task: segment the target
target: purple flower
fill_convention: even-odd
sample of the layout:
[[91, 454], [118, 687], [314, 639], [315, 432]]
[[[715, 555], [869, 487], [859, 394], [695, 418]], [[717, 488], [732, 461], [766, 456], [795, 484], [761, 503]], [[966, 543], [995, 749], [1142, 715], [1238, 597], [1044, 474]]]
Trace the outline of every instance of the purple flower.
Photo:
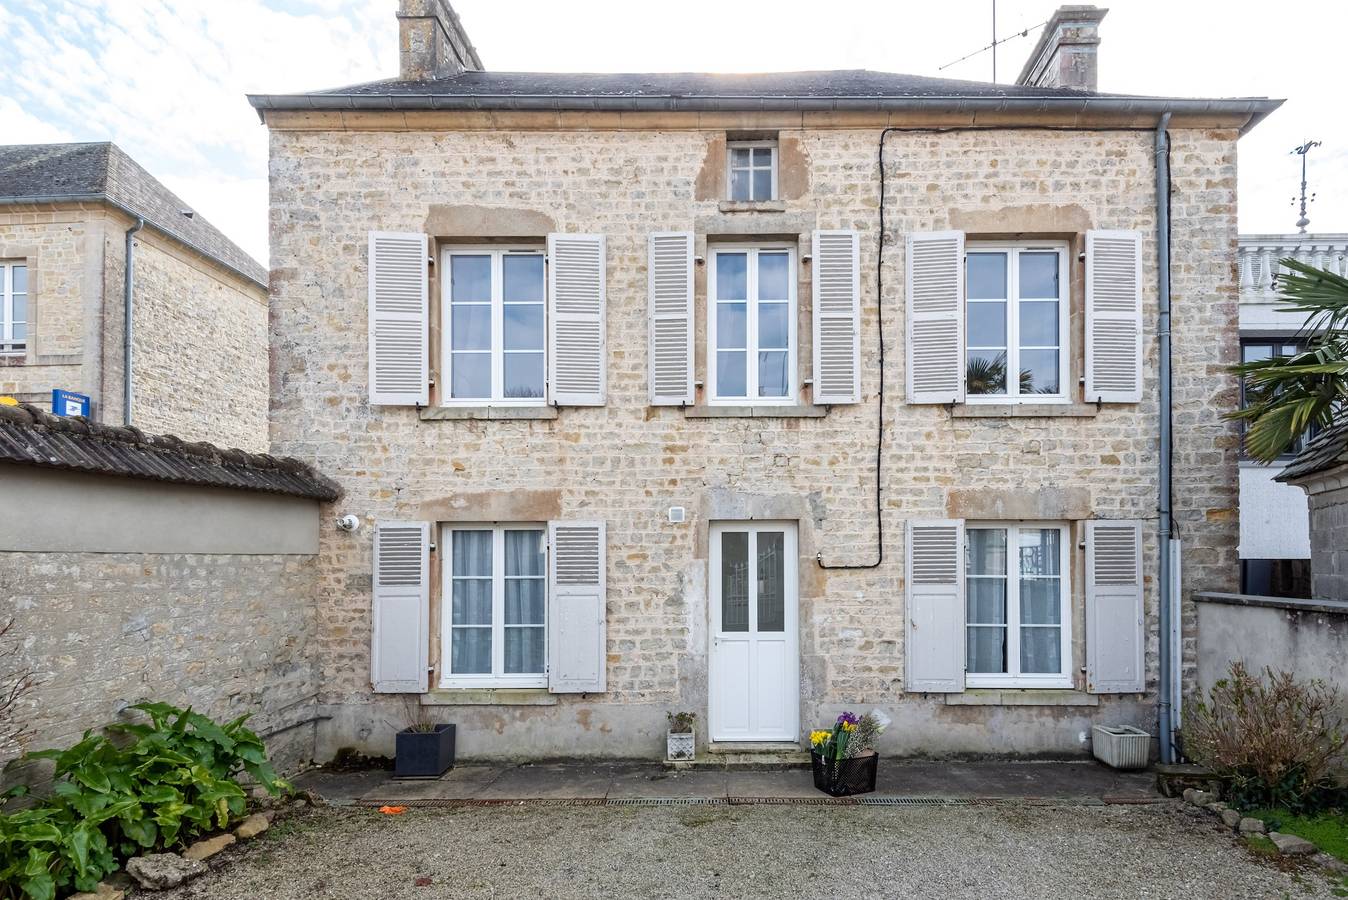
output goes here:
[[845, 723], [855, 726], [858, 722], [858, 717], [851, 712], [843, 712], [838, 718], [836, 723], [840, 725]]

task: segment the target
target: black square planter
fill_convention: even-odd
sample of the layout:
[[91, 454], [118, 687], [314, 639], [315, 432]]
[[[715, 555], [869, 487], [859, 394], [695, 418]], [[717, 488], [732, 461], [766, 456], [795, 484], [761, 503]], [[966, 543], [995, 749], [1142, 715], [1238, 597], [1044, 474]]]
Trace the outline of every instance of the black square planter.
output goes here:
[[400, 778], [437, 778], [453, 766], [455, 757], [455, 724], [438, 724], [433, 732], [401, 731], [396, 734], [395, 770], [394, 776]]

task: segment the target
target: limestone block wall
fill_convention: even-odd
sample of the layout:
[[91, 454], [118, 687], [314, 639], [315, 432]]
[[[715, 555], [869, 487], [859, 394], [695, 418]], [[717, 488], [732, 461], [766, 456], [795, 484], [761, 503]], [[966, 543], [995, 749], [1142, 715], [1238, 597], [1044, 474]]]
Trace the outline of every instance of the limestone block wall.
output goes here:
[[267, 452], [267, 295], [264, 289], [183, 250], [153, 233], [137, 241], [134, 370], [136, 423], [145, 430], [259, 452]]
[[[843, 710], [880, 705], [896, 717], [883, 749], [908, 753], [1072, 753], [1091, 722], [1125, 722], [1153, 728], [1156, 661], [1156, 249], [1152, 133], [1145, 131], [910, 131], [889, 135], [883, 295], [876, 295], [879, 128], [781, 128], [784, 163], [791, 144], [790, 190], [771, 212], [722, 212], [715, 189], [728, 127], [610, 130], [603, 125], [558, 133], [553, 125], [485, 130], [379, 130], [374, 121], [324, 128], [310, 116], [301, 130], [272, 125], [272, 437], [275, 451], [307, 460], [343, 483], [343, 511], [374, 518], [459, 521], [603, 518], [608, 524], [608, 693], [539, 698], [525, 705], [443, 698], [465, 754], [495, 756], [558, 754], [651, 755], [658, 753], [667, 709], [707, 710], [707, 528], [711, 520], [752, 516], [794, 519], [800, 526], [801, 720], [804, 729]], [[608, 403], [603, 408], [565, 408], [551, 421], [423, 421], [412, 408], [371, 408], [367, 402], [365, 250], [368, 230], [423, 231], [446, 241], [519, 235], [519, 227], [607, 235]], [[989, 517], [1008, 507], [1055, 519], [1144, 519], [1149, 694], [1098, 697], [1084, 693], [1083, 559], [1073, 554], [1074, 693], [1035, 705], [960, 705], [904, 690], [904, 521], [912, 518]], [[1082, 371], [1082, 272], [1076, 256], [1088, 228], [1139, 229], [1144, 233], [1145, 391], [1139, 405], [1073, 405], [1071, 416], [996, 416], [904, 403], [904, 234], [962, 228], [973, 238], [1026, 234], [1072, 241], [1072, 384]], [[753, 231], [807, 242], [813, 228], [857, 228], [861, 233], [863, 399], [859, 405], [832, 407], [823, 418], [692, 418], [679, 409], [647, 406], [647, 233], [693, 229], [700, 254], [711, 240]], [[1173, 132], [1176, 449], [1176, 517], [1186, 544], [1185, 586], [1234, 589], [1236, 582], [1236, 431], [1220, 414], [1235, 403], [1236, 382], [1224, 369], [1235, 349], [1235, 131], [1194, 129]], [[370, 694], [370, 533], [345, 534], [324, 525], [320, 551], [319, 686], [330, 720], [320, 731], [320, 756], [346, 744], [387, 752], [393, 700]], [[884, 403], [884, 563], [874, 570], [823, 570], [814, 561], [866, 563], [874, 559], [875, 420]], [[802, 322], [808, 322], [810, 276], [803, 264], [798, 273]], [[697, 285], [699, 349], [705, 344], [705, 275]], [[808, 328], [802, 328], [799, 378], [809, 377]], [[689, 522], [670, 525], [663, 512], [675, 504], [688, 508]], [[878, 394], [882, 310], [886, 368], [884, 396]]]
[[[29, 528], [5, 536], [0, 553], [0, 621], [13, 620], [18, 664], [34, 674], [37, 687], [26, 697], [19, 716], [34, 733], [27, 749], [70, 746], [84, 731], [127, 719], [124, 706], [146, 700], [168, 701], [224, 720], [251, 712], [251, 727], [264, 736], [276, 765], [292, 770], [313, 757], [316, 683], [313, 654], [319, 620], [314, 602], [318, 571], [313, 532], [318, 505], [311, 501], [217, 489], [183, 487], [110, 476], [79, 475], [0, 464], [0, 492], [21, 498]], [[0, 757], [0, 767], [12, 761], [12, 753]], [[23, 774], [13, 770], [0, 781]]]
[[21, 357], [0, 357], [0, 394], [49, 407], [51, 390], [57, 387], [90, 394], [98, 388], [97, 339], [87, 333], [101, 303], [102, 218], [98, 210], [75, 204], [0, 207], [0, 262], [22, 262], [28, 266], [29, 282], [28, 310], [29, 334], [27, 353]]

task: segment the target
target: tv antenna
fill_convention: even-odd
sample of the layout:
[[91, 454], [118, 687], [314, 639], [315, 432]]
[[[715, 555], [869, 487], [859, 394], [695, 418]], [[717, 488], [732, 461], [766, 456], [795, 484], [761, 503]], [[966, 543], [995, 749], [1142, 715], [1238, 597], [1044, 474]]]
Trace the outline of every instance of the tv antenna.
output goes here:
[[996, 0], [991, 0], [992, 14], [992, 43], [937, 68], [939, 72], [976, 56], [991, 49], [992, 67], [992, 82], [997, 82], [997, 47], [1013, 39], [1027, 37], [1029, 32], [1047, 24], [1047, 20], [1028, 27], [1020, 31], [999, 39], [997, 35], [996, 12]]
[[[1307, 214], [1308, 204], [1314, 201], [1316, 195], [1313, 191], [1308, 200], [1307, 193], [1307, 156], [1312, 149], [1322, 145], [1320, 141], [1308, 140], [1303, 144], [1293, 149], [1290, 153], [1301, 156], [1301, 175], [1299, 205], [1299, 218], [1296, 224], [1301, 234], [1305, 234], [1309, 223]], [[1297, 205], [1298, 197], [1292, 197], [1292, 205]]]

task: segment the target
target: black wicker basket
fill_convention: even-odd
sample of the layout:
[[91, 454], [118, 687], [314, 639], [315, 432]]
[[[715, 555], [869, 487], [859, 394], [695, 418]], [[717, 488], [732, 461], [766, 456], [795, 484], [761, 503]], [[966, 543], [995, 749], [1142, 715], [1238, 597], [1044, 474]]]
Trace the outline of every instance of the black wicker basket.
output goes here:
[[834, 797], [850, 796], [875, 791], [879, 755], [870, 750], [861, 756], [835, 761], [827, 760], [812, 749], [811, 755], [814, 785], [817, 789]]

